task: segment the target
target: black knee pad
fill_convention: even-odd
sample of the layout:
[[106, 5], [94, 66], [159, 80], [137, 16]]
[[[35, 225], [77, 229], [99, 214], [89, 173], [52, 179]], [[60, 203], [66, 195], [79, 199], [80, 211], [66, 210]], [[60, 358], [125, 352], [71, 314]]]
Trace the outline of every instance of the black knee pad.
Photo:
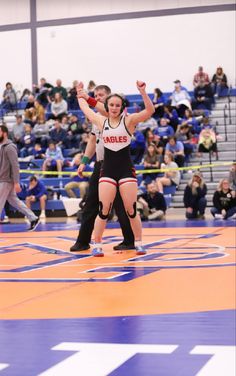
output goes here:
[[133, 205], [133, 210], [134, 210], [133, 214], [130, 214], [127, 210], [127, 213], [128, 217], [132, 218], [132, 219], [136, 217], [137, 209], [137, 205], [135, 201]]
[[111, 211], [112, 206], [112, 202], [110, 205], [107, 215], [104, 215], [103, 212], [103, 204], [100, 200], [99, 203], [99, 210], [98, 214], [101, 219], [106, 220], [107, 220]]

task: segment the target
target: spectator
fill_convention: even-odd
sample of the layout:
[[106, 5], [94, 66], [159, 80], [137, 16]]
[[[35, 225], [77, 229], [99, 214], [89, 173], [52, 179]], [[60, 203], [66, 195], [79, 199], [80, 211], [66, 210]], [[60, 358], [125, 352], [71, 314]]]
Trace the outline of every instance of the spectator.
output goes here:
[[3, 97], [2, 106], [6, 111], [14, 111], [16, 108], [17, 99], [15, 90], [13, 88], [11, 83], [9, 82], [6, 83], [6, 88], [3, 93]]
[[193, 83], [194, 88], [198, 87], [201, 81], [204, 81], [205, 85], [209, 85], [210, 82], [208, 74], [203, 71], [203, 67], [201, 66], [199, 66], [198, 71], [194, 76]]
[[234, 191], [236, 191], [236, 160], [232, 165], [230, 169], [229, 176], [229, 180], [231, 188]]
[[12, 138], [13, 142], [17, 145], [18, 151], [20, 147], [20, 142], [24, 134], [24, 130], [25, 124], [23, 121], [22, 115], [16, 115], [16, 122], [13, 127], [12, 132]]
[[219, 184], [217, 191], [215, 191], [213, 198], [213, 208], [211, 208], [211, 213], [215, 219], [227, 219], [229, 218], [236, 219], [236, 203], [235, 192], [230, 188], [230, 184], [228, 179], [222, 179]]
[[[147, 148], [147, 150], [144, 156], [144, 160], [143, 164], [145, 169], [159, 169], [162, 159], [162, 154], [159, 154], [156, 146], [154, 143], [150, 143]], [[153, 180], [155, 180], [157, 176], [157, 173], [152, 173], [154, 174], [146, 174], [144, 175], [144, 179], [146, 184]]]
[[94, 91], [96, 87], [96, 85], [94, 81], [92, 80], [90, 80], [87, 87], [87, 92], [89, 96], [94, 97]]
[[181, 86], [181, 82], [180, 80], [176, 80], [174, 81], [175, 85], [175, 89], [173, 92], [171, 96], [171, 106], [175, 107], [178, 113], [178, 116], [182, 118], [184, 115], [184, 113], [187, 108], [191, 109], [191, 99], [186, 89]]
[[198, 154], [200, 158], [202, 155], [202, 153], [210, 153], [212, 152], [217, 154], [217, 147], [216, 140], [216, 136], [213, 130], [208, 128], [209, 129], [203, 129], [200, 134], [199, 136], [198, 147]]
[[170, 125], [176, 132], [177, 127], [179, 123], [179, 119], [178, 114], [176, 110], [176, 109], [169, 105], [164, 105], [164, 114], [163, 116], [166, 120], [169, 126]]
[[[167, 170], [164, 174], [164, 176], [156, 179], [157, 188], [160, 193], [163, 193], [164, 187], [167, 186], [174, 186], [178, 187], [178, 186], [180, 182], [180, 173], [178, 169], [178, 165], [173, 161], [174, 159], [173, 155], [170, 153], [166, 153], [164, 156], [164, 163], [161, 164], [161, 169]], [[168, 169], [176, 169], [174, 170], [169, 170], [168, 172]]]
[[42, 147], [45, 148], [48, 146], [48, 142], [50, 138], [49, 135], [49, 125], [46, 123], [42, 123], [40, 122], [35, 125], [33, 129], [33, 133], [35, 137], [35, 142], [41, 144]]
[[166, 152], [170, 152], [174, 156], [174, 160], [180, 168], [184, 166], [184, 161], [185, 157], [184, 152], [184, 146], [182, 142], [181, 141], [177, 141], [175, 136], [170, 136], [169, 139], [168, 143], [166, 145], [166, 149], [165, 147]]
[[32, 119], [34, 115], [34, 108], [35, 98], [32, 94], [28, 96], [28, 101], [25, 107], [24, 114], [25, 122], [30, 124], [32, 123]]
[[168, 119], [162, 118], [161, 118], [159, 122], [159, 126], [155, 129], [154, 128], [153, 134], [159, 136], [164, 145], [168, 142], [168, 139], [169, 137], [174, 135], [174, 131], [172, 127], [168, 125], [167, 120]]
[[79, 147], [79, 143], [84, 132], [83, 125], [81, 121], [79, 121], [78, 117], [75, 115], [71, 115], [69, 119], [68, 126], [67, 134], [66, 138], [66, 142], [67, 148], [77, 148]]
[[156, 148], [157, 148], [158, 154], [163, 155], [164, 149], [164, 144], [161, 140], [160, 135], [159, 137], [156, 133], [155, 136], [152, 129], [148, 128], [144, 131], [144, 135], [146, 140], [146, 150], [150, 144], [155, 144]]
[[56, 98], [56, 94], [59, 93], [62, 99], [66, 101], [67, 99], [67, 90], [62, 86], [62, 82], [61, 79], [57, 79], [56, 82], [56, 86], [54, 87], [53, 88], [50, 94], [50, 97], [52, 97]]
[[151, 116], [154, 117], [156, 119], [162, 118], [164, 114], [164, 109], [165, 99], [162, 92], [159, 88], [155, 88], [154, 91], [154, 96], [152, 101], [155, 109], [155, 113]]
[[54, 100], [51, 104], [51, 115], [49, 115], [48, 119], [57, 119], [61, 120], [63, 116], [67, 114], [67, 110], [68, 106], [66, 101], [64, 100], [59, 92], [56, 92], [55, 95]]
[[130, 146], [130, 150], [133, 163], [135, 164], [139, 164], [141, 161], [142, 160], [145, 149], [145, 138], [142, 132], [135, 130], [135, 132], [133, 134]]
[[42, 105], [45, 109], [48, 104], [49, 102], [48, 98], [53, 88], [53, 86], [49, 83], [47, 82], [45, 78], [41, 78], [40, 81], [39, 85], [33, 85], [34, 93], [37, 99]]
[[21, 145], [20, 153], [20, 157], [23, 158], [32, 155], [32, 153], [35, 143], [35, 138], [33, 132], [32, 134], [32, 129], [30, 125], [29, 124], [25, 124], [24, 128], [24, 132], [22, 137], [20, 141], [20, 147]]
[[35, 143], [32, 153], [32, 154], [35, 160], [36, 159], [44, 159], [45, 157], [45, 151], [42, 147], [40, 143]]
[[68, 108], [70, 110], [78, 110], [79, 108], [78, 100], [77, 97], [77, 93], [76, 88], [78, 84], [78, 82], [76, 79], [74, 82], [73, 80], [73, 85], [71, 89], [69, 90], [67, 98]]
[[187, 219], [193, 219], [198, 218], [205, 219], [204, 215], [207, 203], [207, 201], [205, 197], [207, 192], [207, 187], [202, 177], [201, 173], [195, 172], [192, 178], [186, 186], [184, 192], [184, 203], [186, 210], [186, 214], [185, 214]]
[[46, 205], [47, 195], [47, 191], [45, 185], [35, 176], [31, 176], [30, 179], [28, 190], [27, 189], [26, 205], [30, 210], [31, 208], [31, 204], [37, 201], [41, 202], [40, 203], [40, 207], [41, 211], [40, 217], [41, 219], [46, 217], [45, 211]]
[[63, 148], [65, 147], [65, 143], [67, 135], [67, 132], [62, 128], [61, 123], [59, 120], [60, 119], [56, 119], [54, 123], [54, 127], [53, 128], [49, 133], [50, 139], [58, 146]]
[[194, 92], [194, 99], [192, 103], [193, 110], [194, 109], [206, 109], [210, 111], [212, 107], [213, 101], [213, 95], [212, 90], [210, 85], [205, 83], [204, 79], [201, 79], [197, 87], [195, 87]]
[[223, 71], [222, 67], [218, 67], [215, 74], [213, 75], [211, 84], [213, 93], [215, 97], [217, 97], [221, 95], [222, 91], [226, 88], [228, 88], [227, 81], [227, 77]]
[[193, 134], [198, 134], [201, 132], [201, 128], [199, 122], [201, 119], [202, 121], [202, 116], [196, 117], [194, 117], [192, 112], [190, 109], [186, 109], [184, 115], [184, 116], [181, 122], [181, 126], [183, 126], [187, 125], [191, 127], [191, 130]]
[[183, 143], [184, 149], [185, 161], [188, 161], [190, 156], [192, 153], [194, 149], [195, 138], [193, 138], [191, 131], [191, 127], [188, 123], [184, 124], [184, 123], [178, 126], [175, 136], [177, 141], [179, 141]]
[[162, 193], [158, 192], [156, 185], [152, 182], [147, 185], [147, 192], [142, 194], [138, 199], [137, 208], [139, 212], [141, 212], [141, 219], [155, 220], [159, 220], [164, 219], [165, 215], [167, 209], [165, 199]]
[[20, 102], [28, 102], [29, 95], [32, 95], [32, 93], [29, 89], [25, 88], [23, 91], [23, 92], [20, 98]]
[[[36, 123], [40, 124], [45, 122], [45, 110], [38, 100], [37, 100], [32, 96], [31, 100], [33, 100], [33, 102], [28, 102], [30, 105], [30, 107], [26, 109], [25, 114], [25, 118], [27, 118], [27, 123], [28, 123], [33, 127], [34, 127]], [[31, 106], [32, 103], [33, 103], [33, 106]]]
[[[80, 191], [80, 197], [84, 199], [87, 191], [88, 185], [88, 178], [84, 177], [82, 178], [77, 175], [76, 176], [72, 176], [72, 181], [66, 184], [65, 187], [67, 194], [70, 198], [75, 198], [77, 197], [74, 191], [74, 189], [79, 189]], [[77, 153], [74, 158], [70, 164], [70, 167], [73, 167], [76, 171], [81, 163], [82, 155], [83, 154]]]
[[52, 140], [51, 142], [50, 140], [49, 145], [46, 151], [46, 158], [42, 166], [42, 171], [46, 171], [50, 168], [55, 169], [60, 172], [62, 171], [63, 164], [64, 162], [64, 158], [61, 151], [60, 147], [56, 146], [56, 145]]
[[84, 153], [88, 143], [90, 135], [89, 133], [83, 133], [81, 139], [79, 146], [79, 151], [83, 153]]

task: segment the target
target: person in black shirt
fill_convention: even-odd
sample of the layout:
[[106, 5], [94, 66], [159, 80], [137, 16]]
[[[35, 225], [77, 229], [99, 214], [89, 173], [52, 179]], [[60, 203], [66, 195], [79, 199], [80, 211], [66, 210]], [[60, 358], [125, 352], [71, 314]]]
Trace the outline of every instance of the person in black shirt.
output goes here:
[[141, 215], [142, 219], [155, 220], [160, 220], [164, 218], [167, 207], [166, 206], [166, 202], [163, 194], [159, 192], [158, 191], [155, 184], [151, 183], [147, 185], [147, 192], [141, 195], [138, 200], [138, 209], [141, 213]]
[[228, 180], [229, 179], [222, 179], [219, 184], [219, 188], [218, 189], [214, 194], [213, 199], [213, 203], [214, 207], [211, 209], [211, 213], [214, 217], [216, 219], [227, 219], [231, 217], [232, 219], [236, 219], [236, 202], [235, 193], [236, 192], [231, 189], [230, 188], [230, 184]]
[[199, 218], [204, 219], [204, 215], [206, 206], [207, 205], [207, 201], [205, 197], [207, 192], [207, 187], [203, 180], [201, 173], [196, 172], [185, 188], [184, 195], [184, 203], [186, 210], [186, 214], [185, 214], [187, 219], [192, 219]]

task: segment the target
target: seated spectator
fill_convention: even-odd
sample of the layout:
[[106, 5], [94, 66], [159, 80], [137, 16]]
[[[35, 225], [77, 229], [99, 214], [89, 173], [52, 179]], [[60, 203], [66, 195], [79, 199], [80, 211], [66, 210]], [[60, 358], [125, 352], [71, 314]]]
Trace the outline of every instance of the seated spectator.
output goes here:
[[211, 208], [211, 213], [215, 219], [227, 219], [229, 218], [236, 219], [236, 203], [235, 192], [230, 188], [230, 184], [228, 179], [222, 179], [219, 184], [217, 191], [215, 191], [213, 198], [213, 208]]
[[177, 129], [175, 136], [177, 141], [179, 141], [183, 143], [184, 149], [185, 160], [188, 161], [190, 156], [192, 153], [194, 149], [195, 140], [196, 140], [193, 136], [191, 132], [191, 126], [187, 124], [180, 124]]
[[[161, 164], [161, 169], [168, 170], [164, 174], [164, 176], [156, 179], [157, 188], [160, 193], [163, 193], [165, 185], [166, 186], [168, 186], [175, 185], [177, 188], [180, 182], [180, 176], [181, 178], [180, 171], [178, 170], [178, 165], [174, 162], [174, 158], [172, 154], [167, 152], [164, 156], [164, 163]], [[167, 169], [174, 169], [176, 170], [169, 170]]]
[[168, 125], [167, 120], [168, 119], [162, 118], [161, 118], [159, 122], [159, 126], [157, 128], [153, 130], [153, 134], [156, 135], [158, 135], [165, 146], [167, 142], [169, 137], [174, 135], [174, 131], [172, 127]]
[[34, 107], [35, 99], [34, 95], [29, 95], [28, 97], [28, 101], [25, 107], [24, 114], [24, 121], [27, 123], [31, 124], [32, 120], [32, 118], [34, 115]]
[[36, 124], [41, 124], [45, 122], [45, 110], [38, 100], [34, 99], [34, 103], [33, 107], [28, 108], [25, 112], [25, 116], [27, 117], [27, 123], [29, 123], [33, 128], [35, 125]]
[[67, 110], [68, 106], [66, 100], [64, 100], [59, 92], [57, 92], [56, 94], [55, 92], [54, 100], [51, 104], [51, 113], [53, 113], [48, 116], [48, 119], [57, 119], [61, 120], [63, 116], [67, 114]]
[[174, 156], [174, 160], [180, 168], [184, 166], [185, 155], [184, 154], [184, 146], [182, 142], [181, 141], [177, 141], [175, 136], [170, 136], [169, 139], [168, 143], [166, 145], [165, 151], [168, 152], [169, 152]]
[[39, 84], [40, 85], [33, 85], [34, 93], [37, 99], [42, 105], [45, 109], [50, 101], [48, 99], [53, 88], [53, 86], [49, 83], [47, 82], [45, 78], [41, 78]]
[[135, 132], [133, 134], [130, 146], [130, 150], [133, 163], [135, 164], [139, 164], [141, 161], [142, 160], [145, 149], [145, 138], [142, 132], [135, 130]]
[[48, 146], [48, 142], [50, 138], [49, 135], [49, 127], [48, 123], [43, 123], [43, 122], [41, 123], [36, 123], [36, 124], [33, 129], [33, 133], [35, 137], [35, 142], [41, 144], [42, 147], [45, 148]]
[[230, 170], [229, 174], [229, 178], [230, 186], [232, 190], [236, 191], [236, 162], [234, 162], [231, 167]]
[[81, 139], [79, 146], [79, 151], [83, 153], [84, 153], [87, 146], [90, 135], [89, 133], [83, 133]]
[[179, 123], [179, 119], [178, 114], [176, 110], [176, 109], [169, 105], [164, 105], [164, 114], [163, 116], [166, 120], [169, 126], [170, 125], [176, 132], [177, 127]]
[[228, 88], [227, 81], [227, 77], [223, 71], [223, 69], [222, 67], [218, 67], [215, 74], [213, 75], [211, 83], [212, 90], [215, 97], [219, 97], [224, 89], [227, 88]]
[[203, 71], [203, 67], [201, 66], [199, 66], [198, 71], [194, 76], [193, 83], [194, 88], [198, 87], [200, 83], [200, 82], [205, 81], [203, 82], [207, 85], [209, 85], [210, 82], [208, 74]]
[[29, 95], [32, 95], [32, 93], [29, 89], [25, 88], [22, 93], [21, 97], [20, 98], [20, 102], [28, 102]]
[[139, 196], [137, 204], [137, 209], [140, 213], [141, 215], [141, 219], [155, 220], [159, 220], [164, 219], [167, 207], [166, 206], [166, 202], [164, 197], [162, 193], [158, 192], [156, 185], [152, 182], [147, 185], [147, 192]]
[[174, 81], [175, 85], [175, 89], [172, 94], [171, 97], [171, 106], [175, 107], [178, 113], [178, 116], [182, 118], [186, 109], [191, 109], [191, 99], [189, 94], [186, 89], [185, 89], [181, 86], [181, 82], [180, 80], [176, 80]]
[[190, 109], [186, 109], [184, 115], [184, 116], [181, 122], [181, 126], [183, 126], [187, 125], [191, 127], [191, 130], [193, 134], [197, 134], [198, 135], [201, 131], [201, 127], [199, 123], [200, 120], [202, 120], [202, 116], [198, 117], [193, 116], [193, 114], [191, 110]]
[[152, 129], [148, 128], [144, 131], [144, 134], [146, 142], [146, 150], [150, 144], [155, 144], [156, 147], [159, 155], [163, 155], [164, 149], [164, 144], [161, 140], [160, 135], [159, 137], [156, 133], [155, 136]]
[[32, 153], [32, 154], [35, 160], [36, 159], [44, 159], [45, 157], [45, 152], [44, 147], [43, 149], [40, 143], [35, 143]]
[[66, 144], [67, 148], [77, 148], [79, 147], [79, 143], [81, 139], [83, 132], [84, 134], [83, 124], [78, 118], [76, 115], [72, 115], [69, 117], [68, 126], [66, 140]]
[[207, 203], [206, 197], [205, 197], [207, 193], [207, 187], [202, 177], [201, 173], [195, 172], [192, 178], [186, 186], [184, 192], [184, 197], [183, 199], [186, 210], [186, 214], [185, 214], [187, 219], [192, 219], [199, 218], [204, 219], [205, 217], [204, 216]]
[[67, 99], [67, 91], [62, 85], [62, 83], [61, 79], [57, 79], [56, 82], [56, 86], [52, 88], [52, 89], [50, 93], [50, 97], [55, 99], [56, 98], [56, 94], [60, 94], [60, 96], [62, 99], [66, 101]]
[[89, 96], [94, 97], [94, 91], [96, 87], [96, 83], [92, 80], [90, 80], [87, 87], [87, 92]]
[[212, 106], [213, 102], [213, 95], [212, 90], [210, 85], [205, 83], [204, 79], [202, 79], [198, 85], [194, 90], [194, 99], [192, 102], [192, 108], [195, 109], [206, 109], [210, 111], [211, 111]]
[[6, 83], [6, 88], [3, 93], [3, 95], [2, 108], [6, 110], [7, 111], [14, 111], [16, 108], [17, 99], [15, 90], [13, 88], [12, 84], [9, 82]]
[[65, 130], [67, 131], [69, 126], [69, 120], [68, 115], [64, 115], [61, 120], [61, 127]]
[[46, 205], [47, 195], [47, 191], [45, 185], [35, 176], [31, 176], [30, 179], [29, 186], [27, 192], [26, 202], [26, 206], [30, 209], [32, 203], [38, 201], [40, 202], [40, 206], [41, 212], [40, 217], [41, 219], [46, 217], [45, 211]]
[[45, 158], [46, 158], [42, 166], [42, 171], [46, 171], [50, 169], [55, 169], [60, 172], [62, 171], [63, 164], [64, 162], [64, 158], [61, 150], [59, 146], [57, 146], [52, 140], [51, 142], [50, 140], [49, 145], [46, 151]]
[[[155, 144], [154, 143], [150, 143], [147, 148], [147, 150], [144, 156], [144, 160], [143, 162], [144, 168], [149, 170], [152, 169], [159, 169], [162, 161], [162, 154], [159, 154], [158, 150]], [[151, 182], [151, 181], [156, 179], [157, 175], [157, 173], [153, 173], [151, 174], [144, 174], [144, 179], [146, 184]]]
[[216, 140], [216, 136], [213, 130], [211, 129], [203, 129], [200, 134], [199, 136], [198, 147], [198, 154], [200, 158], [202, 155], [202, 153], [209, 153], [213, 152], [213, 153], [217, 154], [217, 147]]
[[35, 143], [35, 137], [33, 133], [32, 134], [32, 129], [30, 125], [29, 124], [25, 124], [24, 128], [24, 132], [22, 138], [21, 136], [20, 145], [20, 152], [19, 154], [21, 158], [23, 158], [32, 155], [32, 153]]
[[76, 88], [78, 84], [78, 82], [76, 79], [74, 82], [73, 80], [73, 85], [71, 89], [68, 92], [67, 98], [68, 108], [70, 110], [78, 110], [79, 108], [79, 106], [77, 96], [77, 90]]
[[[84, 199], [88, 188], [89, 183], [88, 182], [89, 178], [85, 177], [82, 178], [77, 175], [76, 176], [72, 176], [72, 181], [66, 184], [65, 187], [67, 194], [70, 198], [77, 198], [76, 193], [75, 195], [74, 189], [79, 189], [80, 191], [80, 197]], [[82, 156], [82, 154], [81, 153], [77, 153], [74, 158], [70, 164], [70, 167], [73, 167], [75, 171], [76, 170], [77, 170], [81, 162]]]
[[151, 116], [154, 117], [156, 119], [162, 118], [164, 114], [164, 109], [165, 99], [163, 95], [163, 94], [159, 88], [155, 88], [154, 91], [154, 96], [152, 101], [155, 109], [155, 113]]
[[65, 144], [67, 135], [67, 132], [62, 128], [61, 123], [59, 119], [56, 119], [54, 123], [54, 126], [49, 133], [50, 140], [52, 141], [58, 146], [62, 148], [65, 148]]
[[19, 150], [20, 146], [21, 148], [20, 142], [24, 134], [24, 130], [25, 124], [23, 121], [22, 115], [16, 115], [16, 122], [13, 127], [11, 137], [13, 141], [17, 146], [18, 150]]

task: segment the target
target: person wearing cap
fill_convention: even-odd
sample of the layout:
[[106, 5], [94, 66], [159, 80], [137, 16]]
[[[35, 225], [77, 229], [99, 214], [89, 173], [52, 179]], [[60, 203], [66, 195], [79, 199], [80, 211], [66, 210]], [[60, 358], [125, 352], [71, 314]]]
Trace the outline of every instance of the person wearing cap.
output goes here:
[[185, 110], [188, 108], [191, 109], [191, 100], [190, 96], [188, 92], [185, 88], [181, 86], [181, 81], [177, 79], [177, 80], [174, 81], [175, 86], [175, 90], [173, 92], [170, 98], [171, 100], [171, 106], [175, 107], [178, 113], [178, 116], [182, 118], [183, 118]]
[[193, 84], [194, 88], [198, 87], [201, 82], [203, 81], [206, 84], [204, 85], [209, 85], [210, 82], [208, 74], [203, 71], [203, 67], [201, 66], [198, 67], [198, 72], [194, 75], [193, 82]]
[[184, 198], [183, 198], [185, 209], [186, 207], [186, 212], [185, 214], [187, 219], [197, 219], [195, 218], [205, 219], [204, 215], [207, 203], [206, 197], [205, 197], [207, 193], [207, 187], [202, 177], [201, 173], [197, 172], [196, 172], [190, 180], [188, 184], [186, 186], [184, 192]]

